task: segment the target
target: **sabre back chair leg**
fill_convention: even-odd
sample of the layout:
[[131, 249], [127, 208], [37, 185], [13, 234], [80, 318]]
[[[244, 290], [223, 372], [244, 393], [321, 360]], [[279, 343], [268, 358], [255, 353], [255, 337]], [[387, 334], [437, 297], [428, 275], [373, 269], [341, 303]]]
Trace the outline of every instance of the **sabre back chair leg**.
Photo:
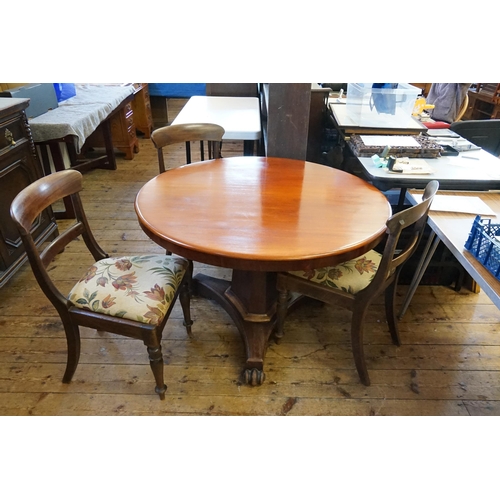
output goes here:
[[363, 333], [363, 326], [368, 307], [367, 303], [361, 308], [354, 307], [352, 312], [351, 335], [351, 340], [353, 355], [358, 374], [361, 381], [364, 385], [369, 386], [370, 384], [370, 380], [367, 368], [364, 354]]
[[63, 321], [67, 343], [67, 360], [65, 372], [63, 376], [63, 383], [70, 383], [75, 372], [79, 362], [81, 345], [79, 327], [73, 324], [68, 320]]
[[392, 284], [385, 290], [385, 306], [386, 318], [390, 332], [392, 340], [395, 345], [400, 346], [401, 344], [400, 340], [398, 323], [396, 315], [396, 308], [395, 304], [396, 296], [397, 280], [394, 280]]
[[283, 337], [284, 333], [284, 323], [287, 312], [288, 298], [288, 293], [285, 289], [284, 291], [278, 291], [277, 314], [276, 330], [274, 335], [275, 341], [278, 345], [280, 343]]

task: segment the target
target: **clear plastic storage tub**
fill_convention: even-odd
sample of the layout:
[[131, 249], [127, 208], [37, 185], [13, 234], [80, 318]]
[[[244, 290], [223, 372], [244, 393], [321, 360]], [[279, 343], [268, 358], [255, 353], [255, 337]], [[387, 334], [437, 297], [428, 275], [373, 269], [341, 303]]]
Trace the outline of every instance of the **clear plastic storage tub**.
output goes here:
[[[416, 87], [406, 83], [388, 84], [358, 83], [348, 83], [347, 88], [347, 97], [346, 101], [347, 111], [352, 119], [361, 126], [378, 127], [391, 127], [406, 126], [411, 120], [412, 114], [416, 100], [421, 90]], [[378, 86], [385, 85], [388, 87], [382, 88], [374, 88], [374, 85]]]

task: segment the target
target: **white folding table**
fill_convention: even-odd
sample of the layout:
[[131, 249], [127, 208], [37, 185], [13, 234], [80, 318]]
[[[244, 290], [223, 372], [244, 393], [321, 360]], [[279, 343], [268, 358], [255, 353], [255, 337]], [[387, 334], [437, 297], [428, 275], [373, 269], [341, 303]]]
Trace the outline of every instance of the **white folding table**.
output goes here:
[[254, 97], [196, 96], [192, 96], [173, 121], [172, 125], [191, 123], [214, 123], [221, 126], [226, 130], [222, 140], [244, 140], [244, 154], [248, 155], [252, 153], [255, 141], [259, 141], [261, 137], [261, 125], [259, 99]]

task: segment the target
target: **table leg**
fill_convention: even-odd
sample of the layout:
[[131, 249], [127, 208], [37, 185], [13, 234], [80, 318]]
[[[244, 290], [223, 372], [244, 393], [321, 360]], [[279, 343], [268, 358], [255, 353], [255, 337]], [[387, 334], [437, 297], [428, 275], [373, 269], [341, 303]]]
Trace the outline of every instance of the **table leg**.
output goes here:
[[398, 202], [398, 207], [397, 205], [398, 210], [402, 210], [405, 202], [407, 189], [403, 187], [403, 188], [400, 189], [399, 199]]
[[101, 124], [102, 131], [106, 152], [106, 158], [104, 168], [112, 170], [116, 170], [117, 168], [112, 137], [111, 124], [110, 119], [105, 119]]
[[251, 140], [245, 140], [244, 143], [244, 156], [252, 156], [254, 155], [254, 151], [255, 141]]
[[427, 242], [410, 284], [404, 301], [398, 316], [399, 320], [403, 317], [424, 274], [440, 241], [435, 232], [431, 231]]
[[[56, 172], [61, 171], [66, 169], [64, 161], [63, 156], [60, 149], [60, 144], [52, 142], [49, 145], [54, 165]], [[63, 198], [64, 206], [64, 211], [54, 211], [55, 219], [73, 219], [76, 217], [73, 205], [70, 196]]]
[[105, 147], [105, 155], [100, 156], [93, 159], [80, 159], [76, 151], [75, 145], [73, 141], [68, 141], [67, 146], [72, 168], [83, 173], [95, 168], [99, 168], [111, 170], [116, 170], [117, 168], [116, 160], [112, 138], [111, 121], [108, 116], [97, 128], [88, 139], [88, 143], [92, 144], [94, 141], [94, 134], [102, 136], [102, 141]]
[[276, 319], [276, 273], [271, 273], [233, 270], [232, 282], [200, 274], [196, 275], [193, 280], [194, 292], [199, 295], [217, 301], [226, 311], [234, 321], [244, 341], [247, 358], [243, 372], [243, 380], [250, 385], [261, 385], [265, 380], [264, 365], [264, 358], [269, 338], [274, 328]]

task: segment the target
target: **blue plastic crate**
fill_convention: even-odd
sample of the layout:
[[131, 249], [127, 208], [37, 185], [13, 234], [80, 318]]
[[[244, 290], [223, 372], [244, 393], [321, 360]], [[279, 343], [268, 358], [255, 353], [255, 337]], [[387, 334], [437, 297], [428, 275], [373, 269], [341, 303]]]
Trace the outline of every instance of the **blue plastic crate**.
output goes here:
[[491, 223], [491, 219], [483, 219], [478, 215], [473, 222], [472, 228], [468, 238], [465, 244], [465, 248], [491, 273], [498, 279], [500, 279], [500, 224], [495, 224]]
[[148, 83], [149, 95], [155, 97], [178, 98], [189, 98], [193, 96], [206, 96], [206, 83]]
[[61, 102], [75, 96], [76, 94], [76, 88], [74, 83], [53, 83], [57, 98], [58, 102]]

